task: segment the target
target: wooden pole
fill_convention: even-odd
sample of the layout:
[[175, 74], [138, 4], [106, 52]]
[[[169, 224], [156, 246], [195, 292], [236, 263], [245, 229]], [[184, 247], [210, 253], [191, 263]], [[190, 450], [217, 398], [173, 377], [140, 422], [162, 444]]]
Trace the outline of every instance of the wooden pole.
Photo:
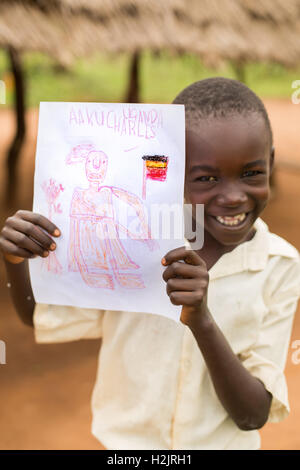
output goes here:
[[6, 192], [6, 201], [7, 205], [12, 205], [15, 199], [17, 184], [17, 165], [22, 145], [24, 141], [26, 131], [25, 118], [25, 85], [21, 62], [18, 52], [14, 48], [10, 47], [8, 49], [8, 53], [10, 60], [12, 73], [14, 77], [15, 89], [15, 94], [14, 105], [16, 121], [16, 132], [14, 138], [7, 155], [7, 170], [8, 174]]
[[136, 103], [140, 102], [140, 84], [139, 75], [140, 57], [140, 53], [139, 51], [135, 51], [132, 56], [131, 59], [129, 75], [129, 81], [128, 90], [127, 90], [125, 102], [130, 103]]

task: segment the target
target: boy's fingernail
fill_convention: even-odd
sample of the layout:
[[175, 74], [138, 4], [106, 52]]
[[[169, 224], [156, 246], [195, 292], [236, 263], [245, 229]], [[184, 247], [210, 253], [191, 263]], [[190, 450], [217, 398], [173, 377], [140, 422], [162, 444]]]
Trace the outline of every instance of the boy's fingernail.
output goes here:
[[55, 229], [53, 233], [54, 236], [59, 236], [60, 235], [60, 231], [57, 229]]
[[50, 249], [53, 250], [56, 248], [56, 244], [54, 243], [53, 242], [50, 246]]
[[161, 263], [164, 265], [168, 264], [167, 263], [165, 258], [162, 258]]

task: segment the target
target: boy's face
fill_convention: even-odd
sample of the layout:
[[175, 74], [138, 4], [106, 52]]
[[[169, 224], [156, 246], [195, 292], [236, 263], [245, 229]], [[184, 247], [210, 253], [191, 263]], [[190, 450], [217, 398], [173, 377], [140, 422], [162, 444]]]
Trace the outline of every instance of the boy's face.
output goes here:
[[[192, 204], [204, 204], [204, 221], [205, 237], [212, 236], [220, 245], [233, 245], [238, 244], [246, 240], [254, 222], [266, 206], [269, 196], [269, 178], [273, 163], [273, 153], [270, 148], [270, 144], [265, 122], [261, 116], [253, 113], [245, 117], [240, 115], [225, 118], [201, 120], [197, 127], [187, 128], [186, 139], [185, 202]], [[224, 219], [224, 217], [240, 215], [238, 219]], [[217, 220], [217, 216], [222, 218]]]

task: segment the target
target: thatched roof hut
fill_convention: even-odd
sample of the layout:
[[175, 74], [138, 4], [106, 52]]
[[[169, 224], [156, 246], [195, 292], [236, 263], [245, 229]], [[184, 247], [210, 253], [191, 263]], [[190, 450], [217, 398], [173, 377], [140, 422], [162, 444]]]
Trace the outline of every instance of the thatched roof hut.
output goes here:
[[88, 55], [96, 51], [119, 52], [131, 52], [144, 49], [166, 49], [176, 52], [191, 52], [199, 55], [203, 60], [211, 65], [218, 65], [219, 61], [229, 60], [243, 62], [252, 60], [263, 61], [275, 61], [291, 67], [300, 61], [300, 0], [262, 0], [258, 2], [254, 0], [164, 0], [160, 2], [149, 0], [0, 0], [1, 13], [0, 20], [0, 46], [10, 45], [19, 50], [39, 50], [49, 54], [62, 63], [70, 63], [75, 57]]

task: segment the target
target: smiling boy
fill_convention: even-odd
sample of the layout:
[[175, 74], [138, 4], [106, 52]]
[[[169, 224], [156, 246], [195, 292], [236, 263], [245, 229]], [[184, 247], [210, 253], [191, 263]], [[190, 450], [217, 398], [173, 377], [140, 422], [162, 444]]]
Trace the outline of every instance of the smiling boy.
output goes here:
[[180, 247], [166, 254], [162, 261], [167, 294], [173, 304], [182, 305], [181, 322], [177, 323], [162, 316], [122, 311], [108, 311], [29, 303], [25, 299], [32, 296], [27, 267], [23, 259], [50, 249], [53, 242], [39, 227], [55, 236], [55, 226], [45, 218], [27, 211], [21, 211], [7, 220], [1, 234], [0, 247], [4, 254], [14, 302], [23, 321], [34, 325], [37, 342], [56, 342], [99, 337], [102, 341], [97, 377], [92, 399], [93, 420], [92, 433], [109, 449], [257, 449], [261, 446], [258, 430], [268, 421], [280, 421], [288, 415], [289, 407], [284, 370], [294, 316], [300, 292], [300, 268], [298, 251], [284, 239], [270, 232], [260, 216], [269, 199], [269, 180], [273, 165], [274, 153], [270, 123], [262, 101], [241, 82], [220, 78], [213, 78], [194, 83], [178, 95], [174, 102], [186, 106], [186, 154], [185, 199], [187, 203], [204, 204], [204, 246], [197, 252]]

